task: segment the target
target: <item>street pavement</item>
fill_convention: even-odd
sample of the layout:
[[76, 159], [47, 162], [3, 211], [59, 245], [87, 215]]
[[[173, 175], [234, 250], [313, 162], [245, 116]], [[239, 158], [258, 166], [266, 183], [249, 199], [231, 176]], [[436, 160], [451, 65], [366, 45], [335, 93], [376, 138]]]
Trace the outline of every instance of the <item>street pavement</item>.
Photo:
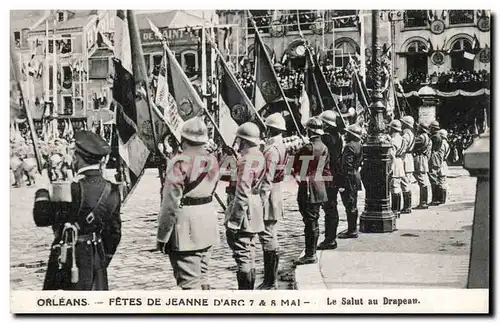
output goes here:
[[[428, 210], [413, 210], [411, 214], [402, 214], [396, 223], [397, 230], [391, 233], [367, 234], [360, 233], [358, 239], [337, 240], [339, 247], [335, 250], [319, 251], [317, 264], [298, 266], [295, 273], [296, 289], [379, 288], [466, 288], [469, 262], [476, 180], [468, 176], [463, 169], [453, 168], [449, 179], [448, 202], [444, 205], [430, 207]], [[414, 207], [418, 202], [415, 188], [413, 196]]]
[[[168, 257], [155, 250], [157, 221], [160, 204], [158, 171], [154, 169], [148, 169], [122, 210], [122, 240], [108, 270], [110, 290], [154, 290], [177, 289]], [[41, 290], [45, 273], [50, 246], [53, 236], [51, 228], [40, 228], [35, 226], [32, 215], [35, 187], [11, 188], [10, 207], [10, 278], [12, 290]], [[424, 218], [416, 212], [406, 218], [413, 219], [405, 225], [408, 229], [415, 225], [416, 230], [428, 230], [430, 225], [435, 227], [437, 237], [442, 235], [441, 222], [454, 223], [458, 226], [470, 226], [475, 190], [475, 179], [470, 177], [463, 169], [452, 168], [449, 180], [450, 191], [449, 205], [436, 208], [441, 215], [430, 218], [425, 217], [426, 228], [417, 228]], [[278, 233], [280, 244], [280, 278], [278, 284], [279, 289], [296, 289], [295, 270], [293, 262], [304, 250], [303, 225], [296, 201], [296, 184], [291, 182], [283, 187], [286, 219], [280, 223]], [[236, 265], [226, 241], [223, 223], [224, 214], [215, 200], [207, 208], [207, 212], [218, 212], [220, 227], [220, 244], [212, 249], [209, 277], [212, 288], [219, 289], [237, 289], [236, 274]], [[405, 248], [400, 247], [391, 251], [404, 253], [434, 236], [427, 232], [416, 238], [394, 236], [394, 245], [407, 244], [408, 240], [417, 239]], [[470, 231], [466, 234], [454, 233], [456, 240], [448, 239], [457, 243], [463, 249], [462, 254], [470, 248]], [[262, 280], [263, 266], [261, 246], [257, 240], [257, 285]], [[339, 199], [340, 226], [339, 232], [346, 227], [345, 212]], [[453, 207], [463, 209], [467, 215], [460, 217], [460, 221], [454, 216], [444, 216], [453, 212]], [[309, 277], [301, 275], [302, 282], [298, 288], [305, 287], [303, 281], [314, 281], [313, 276], [318, 274], [319, 270], [312, 270]], [[216, 190], [224, 202], [226, 197], [224, 191], [227, 183], [220, 182]], [[332, 275], [328, 277], [328, 289], [336, 280], [336, 271], [331, 271]], [[364, 210], [364, 192], [360, 192], [359, 209]], [[358, 251], [370, 253], [377, 249], [375, 245], [367, 249], [362, 248]], [[399, 231], [394, 234], [401, 234], [404, 227], [400, 227], [404, 221], [400, 220], [398, 224]], [[323, 214], [320, 219], [320, 227], [323, 235]], [[428, 250], [422, 246], [421, 254], [427, 254]], [[367, 245], [363, 243], [363, 237], [358, 240], [360, 245]], [[459, 248], [445, 245], [448, 250]], [[339, 251], [346, 247], [341, 244]], [[390, 270], [395, 271], [395, 266], [391, 266]], [[446, 238], [439, 238], [443, 243]], [[369, 244], [377, 239], [370, 239]], [[471, 229], [466, 227], [466, 233]]]

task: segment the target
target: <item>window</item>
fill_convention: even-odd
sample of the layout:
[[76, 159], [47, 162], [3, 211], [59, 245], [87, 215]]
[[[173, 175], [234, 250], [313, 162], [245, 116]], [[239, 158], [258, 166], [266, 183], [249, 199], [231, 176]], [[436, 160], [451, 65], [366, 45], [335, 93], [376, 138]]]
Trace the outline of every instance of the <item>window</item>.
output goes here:
[[193, 77], [196, 73], [198, 69], [198, 57], [197, 52], [193, 51], [187, 51], [181, 54], [181, 65], [183, 69], [188, 77]]
[[58, 22], [63, 22], [65, 19], [65, 13], [63, 12], [58, 12], [57, 14], [57, 18]]
[[409, 43], [407, 47], [407, 51], [408, 55], [406, 56], [407, 74], [407, 80], [414, 84], [420, 84], [426, 81], [428, 73], [428, 62], [427, 47], [425, 43], [421, 41], [416, 40]]
[[404, 21], [404, 25], [406, 28], [419, 27], [426, 27], [428, 23], [428, 18], [427, 11], [425, 10], [406, 10], [405, 12]]
[[53, 66], [49, 66], [49, 90], [52, 91], [53, 89]]
[[449, 13], [449, 25], [466, 24], [473, 24], [474, 22], [474, 10], [450, 10]]
[[474, 70], [474, 59], [469, 59], [464, 56], [468, 55], [464, 53], [472, 53], [472, 43], [468, 40], [464, 38], [460, 38], [454, 42], [452, 46], [452, 50], [450, 54], [451, 58], [451, 65], [452, 69], [457, 71], [468, 70]]
[[70, 34], [66, 34], [61, 36], [64, 38], [60, 41], [61, 54], [71, 53], [72, 51], [72, 43], [71, 36]]
[[15, 46], [18, 48], [22, 47], [21, 46], [21, 33], [17, 31], [18, 32], [14, 32], [14, 36]]
[[356, 55], [357, 53], [356, 49], [354, 44], [348, 41], [343, 41], [336, 45], [335, 50], [335, 67], [346, 67], [349, 63], [350, 56], [352, 57]]
[[71, 96], [63, 96], [63, 109], [61, 114], [64, 115], [73, 115], [73, 101]]
[[161, 63], [163, 55], [161, 54], [155, 54], [157, 55], [153, 55], [153, 68], [152, 72], [154, 75], [158, 75], [159, 74], [159, 70]]
[[330, 11], [330, 15], [332, 18], [339, 17], [339, 19], [335, 19], [334, 22], [334, 27], [337, 28], [343, 28], [356, 27], [357, 25], [357, 15], [356, 10], [336, 10], [334, 11]]
[[149, 74], [150, 68], [150, 56], [151, 55], [147, 54], [143, 56], [144, 58], [145, 63], [146, 67], [146, 69], [148, 72]]
[[63, 66], [63, 88], [66, 89], [71, 89], [73, 84], [73, 74], [71, 68], [68, 66]]
[[91, 58], [93, 59], [89, 59], [89, 79], [106, 79], [110, 72], [109, 69], [109, 62], [108, 58]]
[[[272, 12], [267, 10], [250, 10], [256, 25], [261, 33], [268, 33], [269, 31], [269, 26], [271, 22], [272, 14]], [[250, 19], [248, 19], [248, 34], [254, 34], [255, 32], [253, 25]]]

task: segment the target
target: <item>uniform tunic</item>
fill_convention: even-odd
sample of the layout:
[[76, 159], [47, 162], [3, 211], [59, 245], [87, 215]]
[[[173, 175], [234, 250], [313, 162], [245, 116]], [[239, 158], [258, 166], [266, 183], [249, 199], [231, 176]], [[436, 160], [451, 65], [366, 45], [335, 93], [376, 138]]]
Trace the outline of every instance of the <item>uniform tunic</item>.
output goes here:
[[442, 164], [444, 160], [442, 145], [442, 139], [440, 135], [436, 132], [431, 137], [431, 141], [432, 147], [429, 162], [429, 179], [432, 185], [438, 186], [438, 179]]
[[429, 185], [429, 180], [427, 174], [429, 170], [429, 166], [428, 162], [432, 146], [432, 143], [429, 137], [426, 133], [421, 133], [423, 134], [418, 135], [415, 141], [414, 153], [415, 169], [414, 168], [415, 177], [420, 187], [424, 187]]
[[202, 284], [206, 283], [207, 277], [209, 258], [208, 252], [211, 247], [219, 243], [219, 237], [217, 221], [217, 214], [214, 210], [210, 212], [208, 205], [212, 200], [212, 196], [218, 180], [219, 169], [217, 159], [206, 151], [202, 146], [191, 146], [185, 148], [182, 153], [175, 156], [169, 164], [164, 185], [162, 203], [158, 221], [158, 227], [157, 240], [163, 253], [168, 254], [178, 286], [184, 289], [201, 289]]
[[286, 148], [283, 142], [283, 136], [279, 135], [269, 139], [264, 149], [264, 155], [266, 163], [266, 167], [262, 181], [260, 194], [264, 204], [264, 217], [265, 230], [258, 234], [264, 250], [272, 251], [278, 249], [277, 232], [275, 225], [277, 221], [283, 219], [284, 209], [281, 183], [284, 179], [285, 169], [287, 162], [287, 157]]
[[402, 137], [403, 137], [404, 145], [406, 149], [405, 153], [403, 157], [405, 174], [407, 174], [402, 179], [401, 183], [402, 191], [405, 192], [410, 192], [410, 187], [412, 178], [412, 174], [414, 171], [414, 160], [412, 152], [414, 148], [415, 142], [415, 136], [413, 132], [409, 129], [404, 129]]
[[[79, 181], [71, 183], [71, 189], [72, 203], [50, 201], [49, 192], [45, 189], [41, 189], [36, 192], [33, 212], [36, 226], [52, 226], [55, 237], [51, 248], [43, 290], [108, 290], [107, 268], [117, 248], [121, 238], [120, 195], [118, 186], [105, 180], [98, 169], [98, 164], [79, 170]], [[77, 283], [71, 283], [71, 264], [72, 254], [69, 250], [66, 263], [60, 268], [58, 259], [61, 253], [60, 243], [63, 226], [66, 222], [78, 223], [80, 229], [78, 230], [79, 239], [76, 245], [76, 262], [79, 272], [79, 279]], [[108, 197], [102, 201], [99, 207], [93, 211], [94, 217], [92, 222], [88, 216], [96, 206], [106, 185], [111, 187]]]
[[252, 147], [242, 154], [237, 163], [237, 179], [234, 198], [226, 211], [225, 225], [227, 229], [226, 232], [227, 243], [233, 251], [233, 257], [237, 263], [238, 271], [243, 272], [250, 272], [255, 266], [255, 238], [256, 234], [264, 230], [263, 209], [263, 203], [260, 194], [260, 189], [264, 174], [265, 157], [258, 147]]
[[443, 156], [443, 160], [438, 177], [438, 186], [443, 189], [446, 189], [446, 182], [448, 170], [447, 159], [450, 153], [450, 146], [448, 142], [445, 138], [443, 138], [441, 147]]
[[401, 179], [405, 177], [406, 175], [404, 167], [404, 162], [402, 158], [404, 155], [406, 150], [405, 143], [403, 137], [399, 133], [395, 133], [391, 139], [391, 144], [390, 155], [392, 160], [391, 167], [392, 172], [391, 185], [391, 191], [394, 193], [400, 193], [401, 189]]
[[350, 212], [354, 213], [357, 212], [357, 191], [362, 189], [359, 169], [363, 159], [361, 142], [352, 140], [352, 141], [347, 142], [343, 150], [341, 160], [341, 172], [339, 178], [339, 187], [345, 189], [341, 196], [344, 204], [346, 208], [346, 212]]

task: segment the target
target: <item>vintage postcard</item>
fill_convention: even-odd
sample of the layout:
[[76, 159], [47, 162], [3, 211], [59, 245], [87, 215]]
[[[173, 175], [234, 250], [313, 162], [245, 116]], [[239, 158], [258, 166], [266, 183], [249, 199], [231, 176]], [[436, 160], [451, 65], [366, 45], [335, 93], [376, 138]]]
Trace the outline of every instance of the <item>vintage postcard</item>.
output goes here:
[[72, 10], [11, 10], [10, 15], [10, 312], [16, 313], [490, 313], [490, 196], [491, 10], [288, 10]]

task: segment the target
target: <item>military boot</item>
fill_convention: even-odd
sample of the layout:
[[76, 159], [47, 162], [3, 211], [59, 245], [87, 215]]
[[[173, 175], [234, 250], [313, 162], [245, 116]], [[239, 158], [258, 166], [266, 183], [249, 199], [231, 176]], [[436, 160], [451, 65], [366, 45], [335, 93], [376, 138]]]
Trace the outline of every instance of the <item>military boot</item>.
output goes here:
[[238, 289], [241, 290], [252, 290], [253, 288], [252, 276], [252, 272], [251, 271], [247, 272], [243, 271], [238, 271], [237, 273]]
[[410, 214], [411, 212], [411, 204], [412, 204], [411, 200], [412, 198], [411, 191], [409, 192], [403, 192], [403, 210], [400, 212], [403, 214]]
[[400, 218], [401, 199], [401, 194], [399, 193], [393, 193], [391, 197], [392, 199], [392, 206], [391, 208], [394, 214], [397, 218]]
[[432, 200], [430, 204], [428, 205], [432, 206], [435, 206], [440, 204], [440, 190], [438, 186], [436, 185], [431, 185], [432, 191]]
[[326, 249], [332, 250], [337, 248], [337, 244], [336, 240], [338, 224], [339, 220], [338, 212], [335, 208], [335, 210], [329, 212], [328, 216], [325, 211], [325, 239], [317, 247], [318, 250], [328, 250]]
[[338, 236], [339, 239], [343, 239], [356, 238], [358, 237], [357, 222], [358, 213], [357, 208], [356, 210], [350, 211], [347, 212], [347, 217], [348, 227], [346, 231], [341, 232]]
[[275, 287], [277, 273], [274, 272], [277, 270], [278, 264], [278, 255], [276, 251], [269, 251], [263, 250], [264, 258], [264, 279], [262, 283], [256, 288], [259, 290], [265, 290], [276, 289], [276, 285]]
[[314, 223], [307, 223], [306, 226], [307, 230], [305, 233], [305, 254], [301, 257], [295, 261], [295, 265], [313, 264], [317, 262], [316, 252], [317, 244], [319, 237], [319, 227], [318, 230], [315, 230]]
[[202, 284], [201, 287], [202, 290], [211, 290], [211, 286], [208, 284]]
[[256, 279], [256, 269], [254, 268], [252, 268], [250, 272], [249, 291], [250, 290], [254, 290], [255, 283]]
[[422, 186], [424, 187], [420, 187], [420, 201], [419, 205], [414, 209], [428, 209], [427, 200], [428, 202], [428, 186]]
[[440, 199], [440, 204], [444, 204], [446, 203], [447, 195], [447, 189], [445, 188], [441, 188], [443, 189], [439, 189], [441, 190]]

